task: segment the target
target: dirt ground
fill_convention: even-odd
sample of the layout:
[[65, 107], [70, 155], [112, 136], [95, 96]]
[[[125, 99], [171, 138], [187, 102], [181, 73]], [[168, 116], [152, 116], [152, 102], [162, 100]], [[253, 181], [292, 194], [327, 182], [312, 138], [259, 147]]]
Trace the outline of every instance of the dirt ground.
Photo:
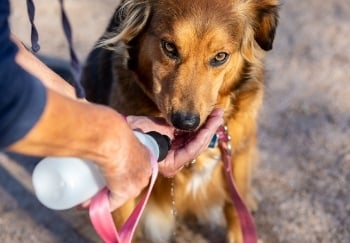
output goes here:
[[[350, 243], [350, 80], [350, 0], [337, 0], [321, 1], [315, 0], [293, 1], [283, 0], [280, 13], [280, 23], [275, 41], [274, 49], [266, 57], [267, 74], [265, 102], [261, 114], [259, 140], [261, 151], [261, 159], [254, 178], [254, 185], [260, 196], [260, 205], [255, 217], [260, 237], [266, 243]], [[0, 242], [8, 243], [19, 242], [100, 242], [90, 225], [86, 213], [73, 210], [62, 212], [51, 211], [40, 205], [33, 195], [30, 175], [37, 159], [11, 155], [0, 154]], [[66, 6], [74, 31], [74, 42], [79, 58], [83, 61], [97, 38], [103, 31], [106, 23], [119, 1], [66, 0]], [[61, 27], [57, 1], [36, 0], [37, 11], [36, 22], [38, 27], [43, 54], [68, 59], [68, 51]], [[11, 0], [13, 11], [11, 22], [14, 32], [29, 45], [30, 29], [24, 0]], [[210, 237], [206, 239], [207, 232], [181, 228], [177, 234], [179, 242], [210, 242], [219, 243], [221, 231], [212, 233]]]

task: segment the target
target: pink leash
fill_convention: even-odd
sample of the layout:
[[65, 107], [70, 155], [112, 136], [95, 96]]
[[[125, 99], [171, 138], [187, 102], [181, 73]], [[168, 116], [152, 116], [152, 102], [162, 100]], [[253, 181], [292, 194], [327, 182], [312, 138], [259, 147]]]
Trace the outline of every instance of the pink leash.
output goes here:
[[224, 165], [226, 180], [227, 178], [227, 184], [231, 194], [232, 200], [237, 211], [239, 219], [242, 232], [243, 242], [246, 243], [257, 243], [258, 239], [255, 224], [252, 215], [239, 194], [236, 186], [234, 180], [232, 173], [231, 156], [232, 151], [231, 150], [229, 142], [230, 139], [225, 128], [222, 126], [218, 128], [219, 142], [219, 147], [221, 151]]
[[149, 198], [151, 192], [156, 180], [158, 173], [158, 165], [156, 160], [153, 155], [151, 160], [152, 168], [152, 174], [150, 184], [147, 192], [140, 201], [139, 201], [134, 210], [125, 223], [120, 229], [118, 233], [113, 220], [110, 208], [109, 201], [109, 192], [107, 188], [100, 191], [91, 201], [89, 209], [90, 219], [96, 231], [101, 238], [107, 243], [127, 243], [131, 242], [134, 232], [139, 221], [142, 213]]
[[[91, 221], [96, 231], [103, 240], [107, 243], [130, 243], [139, 220], [148, 200], [156, 180], [158, 173], [158, 165], [156, 160], [153, 156], [152, 161], [152, 172], [151, 181], [147, 192], [139, 202], [125, 223], [120, 229], [119, 234], [115, 226], [111, 213], [108, 196], [109, 193], [107, 187], [101, 191], [92, 199], [89, 210]], [[242, 232], [243, 242], [246, 243], [257, 243], [257, 236], [255, 224], [249, 210], [243, 201], [237, 190], [232, 173], [231, 156], [231, 149], [229, 146], [229, 137], [224, 127], [221, 126], [218, 130], [219, 140], [219, 147], [222, 153], [223, 161], [225, 170], [225, 174], [233, 202], [237, 210]]]

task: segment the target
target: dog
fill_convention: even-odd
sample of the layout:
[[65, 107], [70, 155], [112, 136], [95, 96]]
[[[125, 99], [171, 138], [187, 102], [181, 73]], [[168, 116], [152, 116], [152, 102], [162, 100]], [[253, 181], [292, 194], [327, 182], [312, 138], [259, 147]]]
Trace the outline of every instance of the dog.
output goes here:
[[[194, 132], [200, 128], [214, 108], [224, 109], [224, 120], [231, 138], [230, 144], [233, 149], [232, 164], [232, 172], [240, 194], [252, 211], [257, 207], [251, 188], [252, 173], [257, 156], [257, 120], [264, 93], [264, 71], [263, 58], [266, 51], [271, 50], [278, 21], [278, 0], [131, 0], [123, 0], [115, 12], [105, 32], [87, 58], [82, 77], [88, 100], [109, 106], [126, 115], [143, 115], [163, 118], [179, 131]], [[227, 189], [220, 152], [218, 147], [209, 148], [173, 178], [159, 176], [138, 228], [138, 233], [151, 242], [170, 242], [175, 228], [175, 223], [190, 216], [195, 218], [200, 222], [225, 222], [227, 242], [242, 242], [241, 231], [236, 211]], [[135, 204], [133, 200], [124, 205], [113, 213], [117, 226], [124, 222]], [[176, 210], [176, 217], [170, 212]]]

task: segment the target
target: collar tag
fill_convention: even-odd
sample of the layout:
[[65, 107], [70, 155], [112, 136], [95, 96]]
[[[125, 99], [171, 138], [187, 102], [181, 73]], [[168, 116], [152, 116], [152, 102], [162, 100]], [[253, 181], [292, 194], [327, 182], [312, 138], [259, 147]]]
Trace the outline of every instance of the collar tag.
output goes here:
[[216, 134], [215, 133], [211, 140], [208, 146], [208, 148], [215, 148], [218, 144], [218, 135]]

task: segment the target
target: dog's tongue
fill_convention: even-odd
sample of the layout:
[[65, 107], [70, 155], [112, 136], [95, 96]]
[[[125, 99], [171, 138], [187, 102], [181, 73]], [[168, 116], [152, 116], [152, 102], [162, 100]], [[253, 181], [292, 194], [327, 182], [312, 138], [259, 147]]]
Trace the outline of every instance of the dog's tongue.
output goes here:
[[196, 132], [191, 131], [175, 130], [173, 142], [172, 140], [172, 149], [177, 149], [183, 147], [187, 144], [195, 137], [196, 133]]

